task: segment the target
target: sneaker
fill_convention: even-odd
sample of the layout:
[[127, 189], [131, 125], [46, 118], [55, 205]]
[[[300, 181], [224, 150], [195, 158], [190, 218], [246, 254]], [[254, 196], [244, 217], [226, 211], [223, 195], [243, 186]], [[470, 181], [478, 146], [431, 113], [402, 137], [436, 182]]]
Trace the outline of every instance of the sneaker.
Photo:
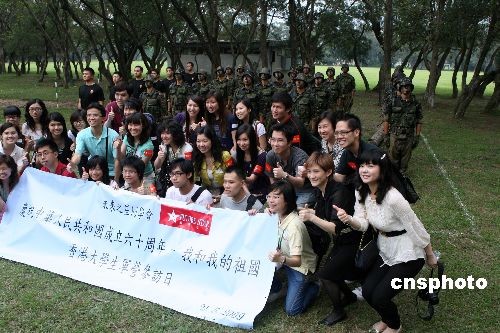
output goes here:
[[277, 292], [271, 293], [269, 294], [267, 299], [266, 304], [272, 303], [281, 298], [285, 297], [287, 293], [287, 286], [285, 285]]
[[332, 310], [327, 317], [320, 321], [320, 323], [329, 326], [331, 326], [346, 319], [348, 317], [343, 309], [340, 310], [335, 310], [337, 311]]
[[352, 291], [356, 296], [358, 301], [364, 301], [364, 297], [362, 295], [362, 287], [360, 286], [356, 288]]

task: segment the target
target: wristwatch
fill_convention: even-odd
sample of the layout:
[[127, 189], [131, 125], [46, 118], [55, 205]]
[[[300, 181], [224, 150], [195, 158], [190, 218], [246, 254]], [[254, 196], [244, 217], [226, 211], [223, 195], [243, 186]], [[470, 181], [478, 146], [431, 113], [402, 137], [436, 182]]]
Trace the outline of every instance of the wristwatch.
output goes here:
[[286, 256], [283, 256], [283, 260], [282, 258], [281, 263], [282, 265], [286, 263]]

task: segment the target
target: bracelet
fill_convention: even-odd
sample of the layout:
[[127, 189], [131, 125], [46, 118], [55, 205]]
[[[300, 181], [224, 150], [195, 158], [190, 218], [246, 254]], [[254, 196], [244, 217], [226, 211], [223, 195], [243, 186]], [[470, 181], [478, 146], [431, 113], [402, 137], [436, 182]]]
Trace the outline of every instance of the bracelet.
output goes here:
[[286, 256], [283, 256], [283, 260], [282, 258], [281, 263], [283, 266], [286, 262]]
[[284, 180], [288, 179], [289, 175], [288, 173], [285, 173], [285, 176], [281, 178], [283, 179], [281, 180]]

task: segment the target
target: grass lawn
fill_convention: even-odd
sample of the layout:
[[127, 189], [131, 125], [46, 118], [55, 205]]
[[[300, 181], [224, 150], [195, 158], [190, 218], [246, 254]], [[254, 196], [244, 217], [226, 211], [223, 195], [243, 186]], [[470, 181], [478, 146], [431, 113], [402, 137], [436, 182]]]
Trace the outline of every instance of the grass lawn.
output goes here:
[[[450, 99], [445, 81], [438, 91], [444, 94], [438, 97], [435, 110], [424, 109], [424, 135], [439, 161], [439, 166], [423, 140], [414, 152], [409, 172], [422, 199], [413, 207], [431, 234], [434, 249], [441, 251], [446, 267], [445, 275], [452, 278], [482, 277], [487, 279], [489, 285], [483, 290], [446, 290], [441, 292], [435, 318], [429, 322], [419, 319], [414, 305], [416, 291], [405, 291], [396, 297], [405, 332], [497, 332], [500, 325], [499, 309], [500, 297], [498, 285], [500, 273], [499, 250], [500, 155], [498, 129], [500, 125], [500, 115], [485, 115], [480, 113], [488, 99], [474, 100], [462, 121], [450, 117], [455, 101]], [[160, 332], [235, 332], [240, 331], [184, 315], [158, 305], [82, 283], [35, 268], [1, 259], [0, 264], [0, 332]], [[319, 300], [303, 315], [291, 319], [286, 316], [280, 301], [266, 307], [255, 321], [255, 332], [366, 332], [372, 323], [378, 320], [377, 314], [364, 302], [359, 302], [347, 308], [348, 320], [331, 328], [321, 326], [316, 323], [329, 312], [331, 304], [323, 293]], [[0, 79], [0, 106], [34, 97], [39, 97], [50, 102], [50, 112], [55, 110], [53, 81], [41, 84], [11, 75], [2, 75]], [[355, 98], [353, 111], [360, 116], [364, 124], [364, 136], [369, 137], [379, 120], [379, 108], [376, 104], [377, 95], [360, 91]], [[67, 114], [76, 104], [77, 87], [61, 92], [60, 110]], [[457, 195], [472, 217], [467, 219], [457, 199]], [[430, 271], [425, 267], [420, 276], [427, 277]], [[426, 72], [417, 73], [417, 78], [426, 78]], [[422, 85], [417, 82], [417, 93], [422, 92]], [[456, 189], [455, 196], [448, 180], [452, 182]], [[442, 174], [444, 168], [448, 181]]]

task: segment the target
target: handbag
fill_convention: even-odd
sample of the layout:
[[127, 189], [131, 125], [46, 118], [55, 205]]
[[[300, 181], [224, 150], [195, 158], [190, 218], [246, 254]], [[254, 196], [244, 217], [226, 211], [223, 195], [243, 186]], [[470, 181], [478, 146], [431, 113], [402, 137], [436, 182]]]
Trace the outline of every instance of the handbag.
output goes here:
[[[377, 244], [377, 236], [378, 234], [375, 229], [370, 226], [369, 229], [363, 232], [355, 258], [355, 267], [364, 272], [368, 271], [372, 266], [376, 260], [379, 254], [379, 250]], [[363, 245], [363, 241], [367, 233], [371, 233], [372, 237], [367, 243]]]
[[414, 186], [409, 177], [403, 174], [396, 168], [394, 168], [394, 173], [396, 180], [395, 178], [396, 183], [395, 186], [398, 190], [409, 203], [412, 204], [416, 203], [419, 199], [420, 198], [414, 187]]

